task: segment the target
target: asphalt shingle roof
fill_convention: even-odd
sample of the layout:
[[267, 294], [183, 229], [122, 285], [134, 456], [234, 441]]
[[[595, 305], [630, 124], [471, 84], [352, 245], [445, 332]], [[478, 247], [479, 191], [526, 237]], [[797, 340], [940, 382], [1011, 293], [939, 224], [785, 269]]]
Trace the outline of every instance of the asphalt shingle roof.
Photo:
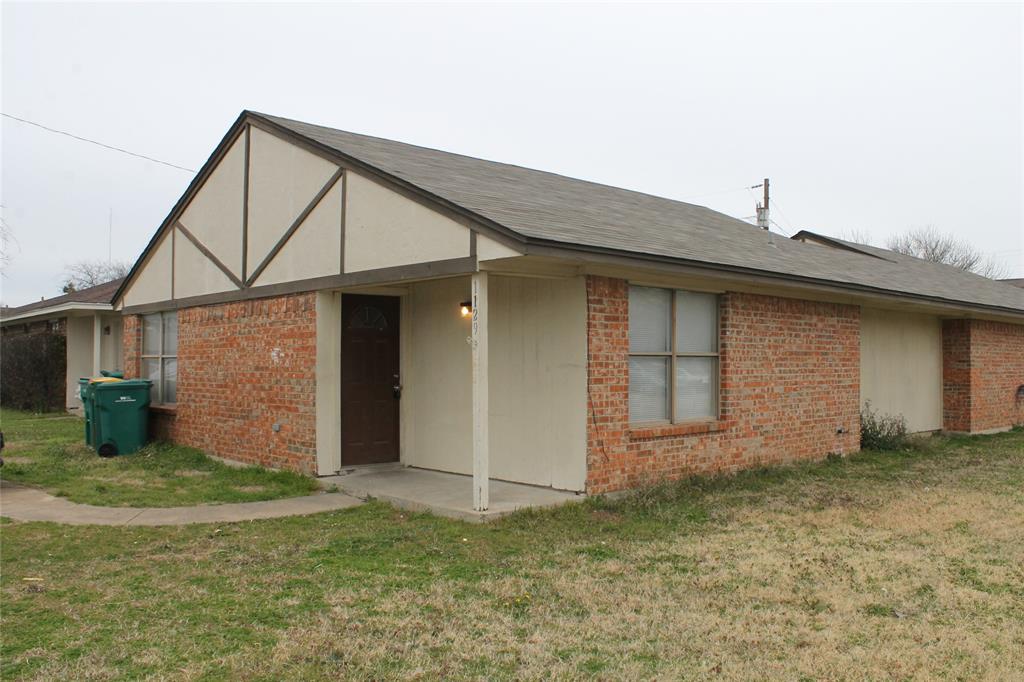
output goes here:
[[531, 240], [657, 256], [874, 289], [1024, 312], [1024, 290], [947, 266], [879, 250], [896, 257], [884, 258], [774, 236], [771, 240], [764, 230], [705, 207], [499, 162], [490, 161], [262, 114], [253, 114], [406, 181]]
[[99, 303], [110, 304], [113, 296], [123, 281], [123, 277], [114, 280], [81, 290], [15, 307], [5, 307], [0, 310], [0, 319], [8, 318], [39, 310], [71, 303], [82, 303], [95, 304]]

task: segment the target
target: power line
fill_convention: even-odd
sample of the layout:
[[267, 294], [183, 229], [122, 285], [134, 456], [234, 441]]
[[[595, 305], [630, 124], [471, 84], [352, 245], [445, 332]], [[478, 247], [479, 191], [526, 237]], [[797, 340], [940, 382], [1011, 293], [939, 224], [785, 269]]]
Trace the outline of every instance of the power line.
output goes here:
[[746, 185], [741, 187], [738, 187], [711, 192], [688, 196], [681, 199], [683, 201], [687, 201], [700, 198], [736, 192], [746, 190]]
[[775, 221], [770, 219], [770, 223], [780, 230], [784, 235], [788, 237], [793, 237], [782, 225]]
[[4, 117], [37, 127], [50, 132], [66, 136], [81, 141], [89, 143], [111, 150], [174, 168], [192, 173], [197, 172], [193, 169], [187, 168], [168, 162], [94, 140], [75, 135], [71, 133], [46, 126], [39, 123], [21, 118], [5, 113], [0, 112]]
[[[790, 230], [794, 230], [795, 229], [792, 222], [784, 212], [778, 202], [777, 197], [774, 199], [775, 207], [778, 211], [779, 215], [784, 219]], [[778, 225], [778, 223], [775, 224]]]

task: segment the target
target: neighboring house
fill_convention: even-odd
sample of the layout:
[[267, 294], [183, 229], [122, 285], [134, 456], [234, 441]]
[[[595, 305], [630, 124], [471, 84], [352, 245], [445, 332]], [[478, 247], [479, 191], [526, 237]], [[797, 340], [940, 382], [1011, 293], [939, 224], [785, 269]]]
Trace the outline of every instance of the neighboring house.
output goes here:
[[[78, 399], [78, 378], [99, 375], [100, 370], [120, 370], [122, 358], [122, 321], [120, 313], [113, 312], [111, 299], [124, 280], [118, 279], [97, 286], [17, 307], [0, 307], [0, 323], [5, 347], [19, 337], [39, 338], [49, 333], [65, 337], [66, 353], [59, 361], [63, 363], [59, 369], [39, 367], [36, 376], [48, 373], [58, 374], [63, 384], [63, 407], [72, 412], [80, 411], [82, 403]], [[19, 381], [33, 380], [31, 372]]]
[[784, 239], [703, 207], [552, 174], [244, 111], [158, 230], [114, 299], [125, 316], [125, 369], [157, 380], [162, 434], [230, 459], [328, 475], [358, 464], [398, 461], [411, 466], [474, 475], [475, 507], [486, 508], [489, 478], [595, 493], [617, 490], [661, 479], [854, 452], [859, 448], [859, 411], [866, 400], [882, 411], [904, 414], [914, 430], [988, 431], [1024, 421], [1024, 291], [952, 268], [803, 233], [798, 240]]

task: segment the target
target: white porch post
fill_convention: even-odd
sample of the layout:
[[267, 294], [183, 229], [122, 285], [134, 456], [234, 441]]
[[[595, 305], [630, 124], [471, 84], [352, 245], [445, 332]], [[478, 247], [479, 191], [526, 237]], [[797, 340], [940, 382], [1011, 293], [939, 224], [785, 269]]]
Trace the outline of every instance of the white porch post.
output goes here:
[[488, 398], [488, 304], [487, 272], [475, 272], [472, 277], [472, 392], [473, 414], [473, 508], [477, 511], [486, 511], [489, 505]]
[[93, 318], [93, 337], [92, 360], [92, 376], [99, 376], [101, 369], [101, 352], [102, 330], [102, 318], [100, 313], [94, 313]]

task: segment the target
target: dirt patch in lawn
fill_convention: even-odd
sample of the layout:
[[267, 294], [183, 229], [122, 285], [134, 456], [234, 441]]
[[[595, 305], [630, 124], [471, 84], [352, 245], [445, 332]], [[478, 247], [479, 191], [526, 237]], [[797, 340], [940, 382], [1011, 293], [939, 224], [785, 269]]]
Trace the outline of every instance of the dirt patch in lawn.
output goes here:
[[176, 476], [187, 478], [197, 478], [208, 477], [212, 475], [212, 471], [189, 469], [191, 470], [179, 470], [174, 472], [175, 477]]

